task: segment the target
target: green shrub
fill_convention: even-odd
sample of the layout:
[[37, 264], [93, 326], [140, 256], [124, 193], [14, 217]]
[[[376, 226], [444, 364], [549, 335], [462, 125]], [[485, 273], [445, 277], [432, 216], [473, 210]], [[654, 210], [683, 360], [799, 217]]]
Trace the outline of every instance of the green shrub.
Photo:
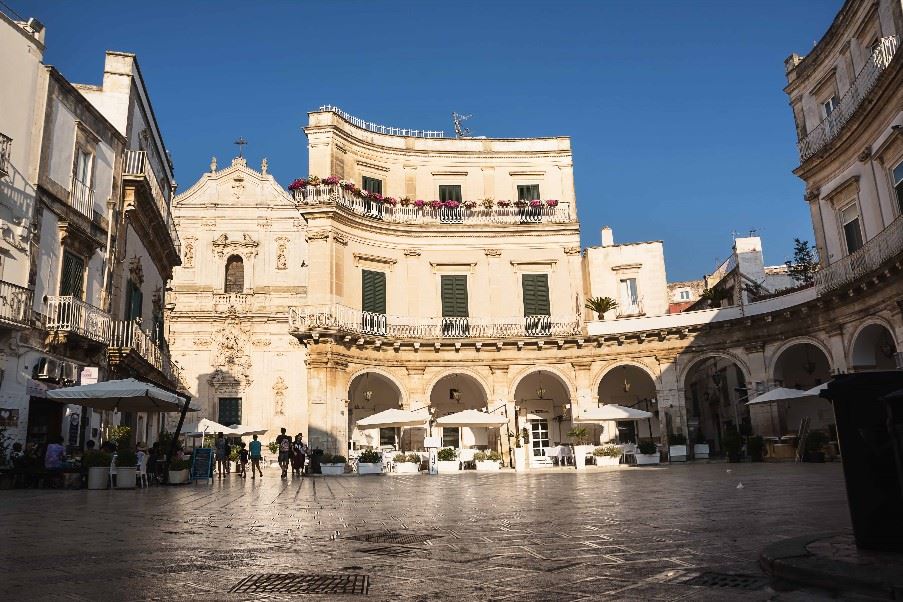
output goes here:
[[621, 457], [622, 453], [621, 448], [616, 445], [612, 444], [596, 447], [593, 451], [593, 456], [602, 457]]
[[321, 463], [332, 464], [345, 464], [347, 460], [344, 456], [338, 455], [334, 455], [324, 454], [321, 459]]
[[481, 461], [485, 461], [489, 458], [487, 458], [487, 454], [481, 451], [474, 454], [474, 461], [481, 462]]
[[418, 465], [422, 462], [422, 458], [420, 454], [414, 453], [409, 453], [407, 456], [407, 462], [417, 463]]
[[402, 453], [398, 453], [393, 457], [393, 461], [396, 463], [403, 463], [408, 462], [408, 457], [406, 454]]
[[687, 441], [686, 436], [682, 433], [674, 433], [669, 435], [669, 445], [686, 445]]
[[806, 438], [805, 447], [806, 451], [811, 452], [820, 452], [822, 449], [829, 441], [827, 435], [821, 431], [811, 431]]
[[84, 452], [82, 459], [82, 465], [87, 468], [96, 467], [110, 467], [112, 460], [112, 454], [96, 450], [89, 450]]
[[137, 456], [135, 452], [127, 449], [118, 451], [116, 458], [116, 467], [133, 467], [137, 465]]
[[641, 454], [653, 454], [657, 453], [657, 448], [654, 442], [647, 439], [640, 442], [638, 446], [638, 452]]
[[229, 459], [233, 462], [237, 462], [238, 461], [239, 451], [240, 447], [233, 445], [230, 449]]
[[181, 460], [175, 459], [170, 462], [169, 470], [174, 471], [186, 470], [189, 469], [190, 465], [189, 461], [185, 459]]
[[587, 436], [588, 430], [584, 427], [576, 427], [578, 428], [573, 428], [566, 434], [569, 438], [573, 439], [576, 445], [585, 445], [588, 441]]
[[279, 446], [278, 444], [275, 440], [268, 443], [267, 447], [271, 454], [276, 455], [279, 450]]
[[485, 452], [486, 460], [493, 461], [501, 461], [502, 457], [500, 453], [494, 450]]
[[442, 461], [453, 461], [457, 459], [455, 449], [450, 447], [440, 449], [437, 453], [437, 460]]
[[378, 463], [382, 462], [382, 457], [380, 453], [374, 450], [364, 450], [358, 458], [358, 463]]

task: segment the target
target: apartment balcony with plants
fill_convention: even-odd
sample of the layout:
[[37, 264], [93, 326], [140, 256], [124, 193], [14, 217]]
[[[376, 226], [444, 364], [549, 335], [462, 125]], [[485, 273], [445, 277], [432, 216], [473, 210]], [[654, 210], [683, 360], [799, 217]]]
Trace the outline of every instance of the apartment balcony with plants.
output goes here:
[[91, 346], [107, 346], [110, 340], [111, 326], [111, 318], [108, 313], [71, 295], [69, 296], [51, 296], [47, 298], [46, 309], [44, 316], [44, 327], [51, 343], [66, 343], [85, 344]]

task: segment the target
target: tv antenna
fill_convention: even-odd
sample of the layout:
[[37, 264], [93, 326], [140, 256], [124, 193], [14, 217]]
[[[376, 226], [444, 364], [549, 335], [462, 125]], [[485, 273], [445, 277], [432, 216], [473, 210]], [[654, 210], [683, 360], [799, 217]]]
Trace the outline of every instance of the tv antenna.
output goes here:
[[470, 134], [470, 130], [462, 125], [463, 122], [473, 116], [471, 114], [463, 115], [453, 112], [452, 115], [454, 126], [456, 138], [461, 138], [466, 137]]

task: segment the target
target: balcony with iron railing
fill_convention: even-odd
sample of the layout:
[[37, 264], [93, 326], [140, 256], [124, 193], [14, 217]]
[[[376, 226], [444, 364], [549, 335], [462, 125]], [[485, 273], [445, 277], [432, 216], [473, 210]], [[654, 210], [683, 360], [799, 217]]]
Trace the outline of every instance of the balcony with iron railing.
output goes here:
[[0, 323], [8, 325], [14, 325], [24, 327], [30, 325], [31, 310], [33, 297], [33, 291], [27, 288], [3, 281], [0, 281]]
[[7, 177], [10, 173], [10, 163], [12, 143], [12, 138], [4, 134], [0, 133], [0, 177]]
[[815, 284], [819, 295], [851, 283], [864, 276], [876, 270], [889, 260], [903, 253], [903, 216], [898, 216], [889, 226], [868, 241], [859, 249], [853, 253], [844, 257], [817, 271], [815, 275]]
[[149, 333], [143, 330], [137, 320], [126, 321], [122, 320], [116, 320], [111, 323], [111, 332], [108, 351], [111, 364], [116, 364], [129, 361], [129, 356], [133, 354], [142, 359], [144, 363], [165, 377], [174, 386], [181, 384], [181, 372], [177, 365], [173, 362], [167, 349]]
[[145, 183], [148, 187], [159, 217], [165, 225], [177, 254], [181, 254], [180, 240], [174, 224], [170, 208], [171, 195], [164, 190], [147, 155], [147, 151], [127, 150], [124, 157], [122, 177], [124, 181], [135, 180]]
[[881, 39], [864, 66], [859, 72], [848, 89], [843, 95], [834, 109], [811, 131], [801, 138], [798, 144], [801, 161], [806, 161], [835, 139], [874, 87], [879, 78], [894, 58], [898, 45], [897, 36], [888, 36]]
[[494, 224], [569, 223], [574, 221], [570, 214], [568, 203], [548, 201], [518, 206], [514, 203], [504, 206], [496, 204], [488, 208], [480, 204], [470, 207], [463, 203], [441, 204], [437, 202], [418, 206], [413, 202], [403, 205], [394, 199], [387, 202], [363, 198], [339, 185], [322, 185], [306, 186], [293, 191], [297, 205], [301, 207], [336, 206], [351, 213], [370, 219], [399, 224]]
[[94, 190], [86, 183], [73, 176], [70, 192], [70, 205], [80, 213], [85, 216], [90, 220], [93, 220], [94, 212]]
[[505, 318], [447, 317], [432, 317], [426, 318], [397, 316], [368, 312], [340, 305], [303, 308], [296, 307], [289, 308], [290, 331], [298, 335], [322, 331], [332, 331], [341, 333], [382, 337], [393, 339], [499, 339], [552, 336], [557, 337], [578, 335], [581, 331], [581, 322], [578, 316], [562, 316], [536, 315]]
[[46, 330], [55, 335], [61, 335], [73, 334], [90, 341], [104, 345], [109, 345], [111, 326], [111, 320], [110, 315], [100, 309], [71, 296], [53, 296], [47, 298], [47, 309], [43, 319]]

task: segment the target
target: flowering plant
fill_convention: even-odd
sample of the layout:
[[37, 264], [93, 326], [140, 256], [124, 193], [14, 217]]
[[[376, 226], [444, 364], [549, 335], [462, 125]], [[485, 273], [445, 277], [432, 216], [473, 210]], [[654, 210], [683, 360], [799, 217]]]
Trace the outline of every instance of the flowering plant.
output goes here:
[[413, 202], [410, 198], [406, 197], [402, 197], [399, 201], [402, 206], [409, 206]]
[[452, 200], [449, 200], [444, 203], [445, 208], [454, 209], [458, 208], [461, 204], [460, 202]]
[[501, 200], [497, 201], [497, 206], [504, 208], [511, 206], [511, 201], [509, 200]]
[[414, 201], [414, 203], [413, 203], [415, 207], [420, 208], [424, 207], [426, 203], [424, 200], [419, 200], [419, 199]]
[[522, 208], [527, 206], [527, 204], [528, 204], [526, 200], [520, 200], [520, 199], [514, 202], [515, 206]]
[[369, 194], [370, 198], [377, 202], [382, 202], [384, 198], [380, 193], [376, 193], [374, 192]]
[[546, 205], [549, 207], [554, 207], [558, 206], [559, 201], [554, 199], [548, 199], [550, 200], [546, 200]]
[[339, 178], [336, 176], [330, 176], [326, 178], [322, 181], [322, 183], [328, 185], [335, 185], [339, 183]]
[[314, 175], [310, 175], [308, 178], [308, 184], [311, 186], [316, 186], [320, 185], [321, 181], [319, 177]]
[[308, 184], [307, 180], [301, 178], [297, 178], [288, 186], [288, 190], [292, 191], [297, 190], [304, 187]]
[[353, 191], [356, 187], [355, 183], [352, 181], [346, 180], [342, 180], [340, 183], [341, 185], [344, 189], [349, 191]]
[[429, 203], [430, 208], [437, 209], [443, 207], [444, 203], [438, 200], [434, 200]]
[[463, 202], [463, 206], [468, 209], [473, 209], [477, 206], [477, 202], [475, 201], [469, 200], [471, 201], [465, 201]]
[[494, 205], [495, 204], [493, 199], [489, 197], [488, 197], [480, 200], [480, 201], [482, 205], [485, 209], [491, 209]]
[[529, 206], [533, 208], [538, 208], [542, 206], [542, 201], [537, 199], [535, 199], [529, 202]]
[[394, 206], [397, 204], [397, 200], [395, 198], [391, 197], [383, 197], [382, 202], [387, 205]]
[[371, 195], [365, 190], [360, 190], [356, 188], [355, 187], [354, 193], [362, 198], [367, 198]]

